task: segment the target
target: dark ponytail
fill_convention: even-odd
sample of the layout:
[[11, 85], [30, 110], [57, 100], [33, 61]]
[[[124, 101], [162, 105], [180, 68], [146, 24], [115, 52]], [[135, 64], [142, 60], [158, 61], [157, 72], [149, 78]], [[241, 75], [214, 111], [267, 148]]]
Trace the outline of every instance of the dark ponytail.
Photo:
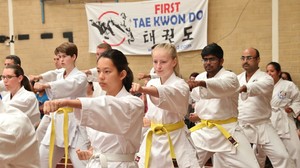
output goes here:
[[131, 88], [132, 84], [132, 83], [134, 79], [133, 73], [131, 69], [128, 67], [126, 71], [127, 73], [126, 77], [123, 79], [123, 84], [125, 87], [128, 92]]
[[23, 76], [23, 78], [21, 82], [21, 86], [24, 86], [25, 89], [29, 91], [33, 91], [30, 83], [28, 78], [24, 75], [24, 71], [21, 66], [17, 65], [9, 65], [4, 68], [6, 69], [13, 69], [14, 72], [17, 77], [22, 76]]

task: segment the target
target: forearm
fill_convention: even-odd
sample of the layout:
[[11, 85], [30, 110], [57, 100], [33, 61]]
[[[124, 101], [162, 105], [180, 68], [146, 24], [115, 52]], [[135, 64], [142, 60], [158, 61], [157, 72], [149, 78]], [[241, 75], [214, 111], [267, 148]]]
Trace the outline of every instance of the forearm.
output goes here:
[[142, 87], [141, 92], [145, 94], [147, 94], [154, 97], [159, 97], [159, 93], [156, 87], [152, 86], [148, 86], [150, 87]]
[[82, 105], [80, 100], [76, 99], [72, 100], [65, 99], [64, 101], [63, 99], [59, 105], [59, 107], [70, 107], [75, 108], [82, 109]]

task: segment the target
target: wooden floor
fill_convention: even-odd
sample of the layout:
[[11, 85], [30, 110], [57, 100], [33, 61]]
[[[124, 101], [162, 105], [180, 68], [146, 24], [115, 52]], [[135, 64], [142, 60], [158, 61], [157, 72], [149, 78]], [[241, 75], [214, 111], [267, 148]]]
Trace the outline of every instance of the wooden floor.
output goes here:
[[[57, 164], [56, 168], [65, 168], [65, 160], [63, 157], [62, 160]], [[68, 163], [67, 168], [73, 168], [72, 164], [70, 159], [68, 159]]]

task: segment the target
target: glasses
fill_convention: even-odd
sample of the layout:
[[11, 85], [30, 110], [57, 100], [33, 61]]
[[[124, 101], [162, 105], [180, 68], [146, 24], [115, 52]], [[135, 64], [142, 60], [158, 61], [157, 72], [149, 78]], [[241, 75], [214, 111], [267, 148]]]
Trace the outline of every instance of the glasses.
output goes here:
[[218, 61], [218, 58], [214, 57], [210, 57], [212, 58], [203, 58], [202, 61], [204, 63], [208, 63], [209, 62], [214, 63]]
[[7, 75], [7, 76], [2, 75], [0, 76], [1, 80], [8, 79], [8, 80], [13, 78], [14, 77], [18, 77], [16, 76]]
[[257, 57], [249, 56], [241, 56], [240, 60], [241, 58], [241, 61], [247, 60], [248, 61], [254, 59], [258, 58]]

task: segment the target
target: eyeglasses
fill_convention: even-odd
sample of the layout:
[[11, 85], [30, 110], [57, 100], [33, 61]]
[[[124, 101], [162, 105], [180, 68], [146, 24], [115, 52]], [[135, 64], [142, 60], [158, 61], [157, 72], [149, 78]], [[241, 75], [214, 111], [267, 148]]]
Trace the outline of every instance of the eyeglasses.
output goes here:
[[202, 61], [204, 63], [208, 63], [209, 62], [214, 63], [218, 61], [219, 59], [215, 57], [210, 57], [212, 58], [203, 58]]
[[240, 58], [242, 61], [247, 60], [248, 61], [254, 59], [258, 58], [257, 57], [249, 56], [241, 56], [241, 58]]
[[8, 80], [13, 78], [14, 77], [18, 77], [16, 76], [7, 75], [7, 76], [2, 75], [0, 76], [1, 80], [8, 79]]

